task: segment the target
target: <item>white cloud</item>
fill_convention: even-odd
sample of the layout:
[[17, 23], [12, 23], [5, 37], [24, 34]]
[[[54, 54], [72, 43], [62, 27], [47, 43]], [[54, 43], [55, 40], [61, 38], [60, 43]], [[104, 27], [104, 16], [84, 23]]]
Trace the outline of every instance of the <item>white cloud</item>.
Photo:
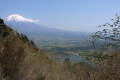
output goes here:
[[8, 16], [6, 20], [7, 21], [13, 21], [26, 22], [35, 22], [33, 23], [40, 21], [38, 20], [28, 19], [21, 16], [17, 14], [13, 14], [9, 16]]
[[25, 21], [30, 22], [39, 22], [39, 20], [27, 19], [25, 19]]

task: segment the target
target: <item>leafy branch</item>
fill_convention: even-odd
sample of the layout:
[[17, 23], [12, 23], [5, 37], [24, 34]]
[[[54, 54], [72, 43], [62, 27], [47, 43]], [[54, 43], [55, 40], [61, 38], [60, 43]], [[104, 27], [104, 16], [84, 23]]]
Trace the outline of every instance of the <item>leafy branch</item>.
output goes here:
[[110, 27], [106, 29], [104, 28], [102, 31], [98, 31], [92, 34], [91, 39], [92, 37], [92, 43], [94, 43], [99, 40], [104, 40], [105, 42], [104, 41], [104, 46], [107, 48], [111, 47], [115, 47], [113, 48], [120, 46], [120, 15], [119, 17], [116, 13], [116, 18], [115, 19], [111, 19], [112, 23], [113, 24], [108, 23], [102, 24], [104, 25], [99, 25], [98, 28], [103, 27]]

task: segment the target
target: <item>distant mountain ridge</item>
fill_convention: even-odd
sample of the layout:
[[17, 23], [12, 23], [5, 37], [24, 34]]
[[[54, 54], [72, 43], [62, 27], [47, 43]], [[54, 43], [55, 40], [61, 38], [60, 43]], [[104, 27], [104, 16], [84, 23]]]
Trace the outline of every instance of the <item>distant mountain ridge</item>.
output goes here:
[[9, 26], [16, 30], [20, 33], [26, 34], [28, 37], [30, 36], [39, 35], [37, 36], [42, 36], [57, 37], [80, 37], [85, 35], [86, 33], [81, 32], [67, 31], [53, 28], [49, 28], [36, 24], [35, 22], [39, 20], [37, 20], [27, 19], [17, 14], [13, 14], [9, 16], [5, 19], [5, 23]]

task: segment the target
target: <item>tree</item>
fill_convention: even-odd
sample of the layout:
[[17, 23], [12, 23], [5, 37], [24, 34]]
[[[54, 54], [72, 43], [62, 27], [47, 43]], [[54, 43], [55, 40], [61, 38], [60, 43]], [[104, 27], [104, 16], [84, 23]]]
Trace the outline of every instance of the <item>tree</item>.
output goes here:
[[[116, 13], [116, 19], [111, 19], [111, 20], [113, 23], [112, 24], [108, 23], [106, 23], [102, 25], [98, 26], [98, 28], [102, 27], [106, 27], [101, 31], [98, 31], [92, 34], [91, 39], [92, 37], [92, 42], [95, 50], [96, 48], [95, 44], [96, 42], [96, 41], [100, 40], [104, 40], [104, 48], [114, 47], [115, 48], [119, 46], [120, 46], [120, 15], [119, 17]], [[106, 28], [107, 27], [109, 28]]]
[[[1, 42], [0, 43], [0, 75], [1, 75], [0, 77], [5, 78], [7, 80], [17, 80], [20, 68], [21, 63], [24, 59], [25, 49], [25, 47], [23, 43], [19, 38], [14, 32], [11, 28], [7, 27], [7, 24], [6, 26], [1, 18], [0, 21], [0, 26], [2, 26], [0, 29], [1, 30], [0, 35]], [[8, 36], [7, 33], [10, 33]], [[1, 78], [0, 80], [2, 80]]]
[[[98, 31], [92, 34], [91, 38], [93, 39], [91, 40], [93, 44], [94, 48], [95, 51], [96, 51], [96, 47], [97, 47], [96, 45], [97, 41], [101, 41], [105, 44], [103, 46], [104, 50], [108, 50], [112, 49], [115, 50], [119, 48], [120, 46], [120, 15], [119, 17], [116, 13], [116, 17], [115, 19], [111, 19], [112, 23], [106, 23], [97, 27], [101, 28], [99, 27], [103, 27], [105, 28], [101, 31]], [[119, 51], [116, 51], [115, 53], [115, 51], [110, 54], [105, 54], [110, 52], [103, 53], [105, 52], [101, 51], [99, 52], [95, 52], [95, 55], [94, 53], [93, 55], [94, 59], [96, 64], [97, 64], [97, 68], [99, 71], [100, 76], [99, 77], [100, 80], [102, 79], [103, 80], [119, 80], [120, 78], [118, 75], [120, 74], [120, 72], [118, 72], [120, 68], [120, 64], [119, 66], [120, 60], [120, 55]]]
[[18, 42], [21, 43], [18, 41], [14, 42], [8, 42], [10, 43], [6, 46], [8, 47], [4, 46], [2, 51], [0, 53], [0, 58], [1, 72], [1, 76], [2, 74], [3, 78], [8, 78], [6, 79], [10, 80], [16, 79], [17, 80], [17, 75], [18, 77], [20, 65], [24, 57], [24, 45], [23, 47], [20, 43], [19, 45]]
[[1, 29], [3, 24], [4, 26], [4, 22], [3, 19], [0, 18], [0, 27]]
[[69, 70], [70, 68], [70, 59], [68, 58], [66, 58], [63, 63], [63, 66], [64, 68]]
[[2, 30], [4, 22], [3, 19], [0, 18], [0, 35], [2, 32]]

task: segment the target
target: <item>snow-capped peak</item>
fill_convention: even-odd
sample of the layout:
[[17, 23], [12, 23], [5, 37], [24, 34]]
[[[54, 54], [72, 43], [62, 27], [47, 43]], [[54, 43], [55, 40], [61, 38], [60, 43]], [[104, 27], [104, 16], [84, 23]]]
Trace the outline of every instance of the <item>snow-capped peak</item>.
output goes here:
[[10, 21], [8, 22], [12, 21], [23, 22], [38, 22], [40, 20], [37, 20], [27, 19], [17, 14], [13, 14], [9, 16], [6, 18], [6, 21]]

